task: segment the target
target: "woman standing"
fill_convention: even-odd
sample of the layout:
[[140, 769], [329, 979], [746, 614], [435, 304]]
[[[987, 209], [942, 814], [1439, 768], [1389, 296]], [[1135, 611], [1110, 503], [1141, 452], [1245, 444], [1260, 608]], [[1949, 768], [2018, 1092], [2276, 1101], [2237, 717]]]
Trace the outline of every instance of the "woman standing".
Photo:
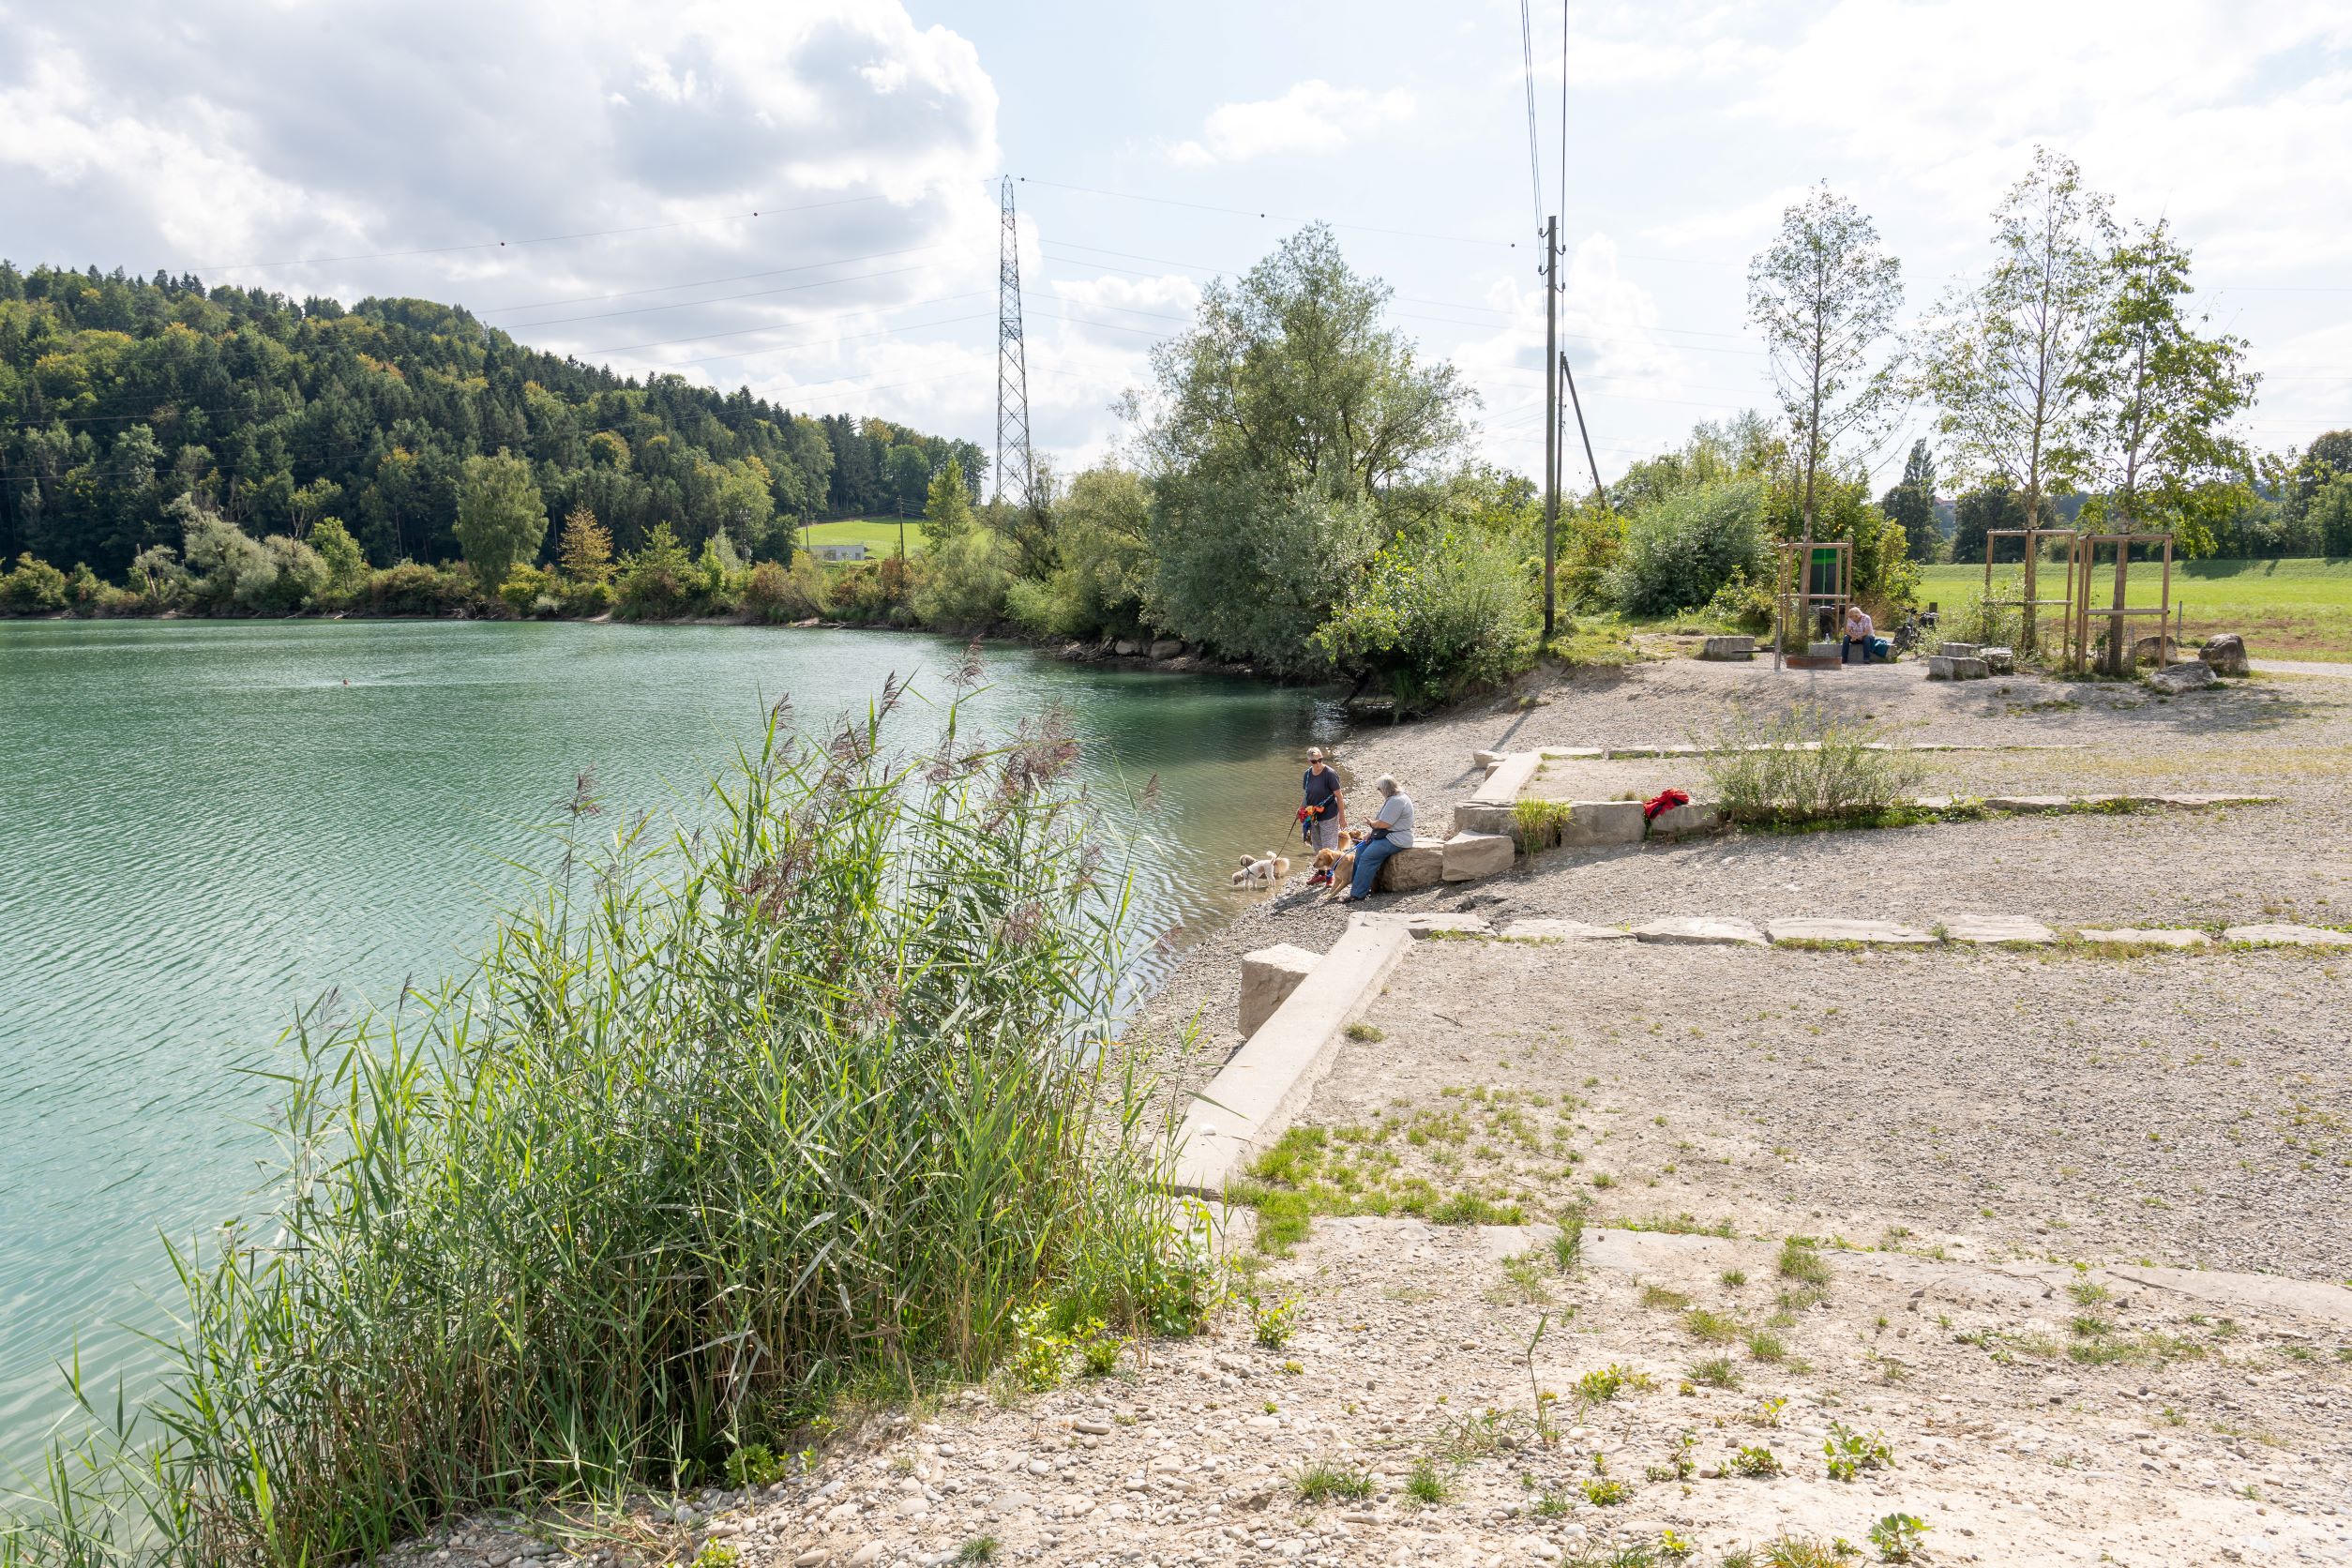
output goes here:
[[[1322, 748], [1309, 747], [1303, 781], [1302, 818], [1304, 823], [1308, 852], [1340, 848], [1347, 828], [1344, 803], [1335, 771], [1328, 766]], [[1328, 870], [1318, 870], [1308, 885], [1327, 884], [1331, 879]]]
[[1337, 901], [1345, 903], [1364, 900], [1372, 889], [1381, 865], [1397, 851], [1413, 847], [1414, 807], [1409, 795], [1403, 792], [1393, 776], [1383, 775], [1374, 786], [1383, 798], [1366, 840], [1358, 848], [1350, 891]]

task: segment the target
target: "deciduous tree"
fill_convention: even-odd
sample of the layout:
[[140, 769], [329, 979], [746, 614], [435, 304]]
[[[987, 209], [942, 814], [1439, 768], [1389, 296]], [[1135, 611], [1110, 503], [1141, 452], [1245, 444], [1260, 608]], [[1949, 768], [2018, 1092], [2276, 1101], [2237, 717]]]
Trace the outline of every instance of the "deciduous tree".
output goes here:
[[469, 458], [463, 465], [454, 531], [467, 564], [486, 595], [495, 595], [517, 561], [535, 558], [548, 528], [547, 511], [528, 461], [501, 449], [496, 455]]

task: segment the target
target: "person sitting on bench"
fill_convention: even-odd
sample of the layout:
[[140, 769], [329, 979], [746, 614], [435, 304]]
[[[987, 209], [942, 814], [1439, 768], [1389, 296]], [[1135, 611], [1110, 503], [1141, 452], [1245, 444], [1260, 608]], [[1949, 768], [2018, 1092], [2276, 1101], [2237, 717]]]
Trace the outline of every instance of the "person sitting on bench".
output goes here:
[[1861, 662], [1884, 661], [1891, 647], [1886, 640], [1876, 637], [1873, 620], [1860, 605], [1850, 605], [1847, 612], [1841, 655], [1843, 662]]

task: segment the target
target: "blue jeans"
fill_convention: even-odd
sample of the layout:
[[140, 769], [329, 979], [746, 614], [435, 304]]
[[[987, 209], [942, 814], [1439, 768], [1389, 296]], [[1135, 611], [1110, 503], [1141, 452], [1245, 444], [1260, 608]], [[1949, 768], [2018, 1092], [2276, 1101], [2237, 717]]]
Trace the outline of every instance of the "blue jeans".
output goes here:
[[1353, 898], [1364, 898], [1372, 889], [1381, 864], [1401, 847], [1385, 837], [1369, 839], [1359, 848], [1354, 865], [1350, 894]]

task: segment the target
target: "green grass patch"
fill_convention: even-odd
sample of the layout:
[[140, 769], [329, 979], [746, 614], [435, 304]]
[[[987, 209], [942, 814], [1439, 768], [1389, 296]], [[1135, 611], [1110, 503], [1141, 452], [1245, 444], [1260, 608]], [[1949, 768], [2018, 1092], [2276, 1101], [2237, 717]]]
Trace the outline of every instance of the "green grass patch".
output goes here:
[[[2352, 660], [2352, 561], [2305, 558], [2257, 562], [2210, 561], [2175, 563], [2171, 596], [2184, 612], [2184, 640], [2193, 644], [2220, 632], [2240, 632], [2254, 656], [2305, 660]], [[1922, 567], [1922, 596], [1952, 610], [1983, 588], [1984, 571], [1981, 562]], [[2134, 562], [2128, 576], [2127, 603], [2153, 607], [2161, 590], [2162, 565]], [[2065, 568], [2044, 565], [2051, 586], [2045, 593], [2062, 593]], [[2044, 644], [2056, 647], [2056, 616], [2044, 625]], [[2110, 593], [2111, 571], [2103, 578], [2100, 593]], [[1996, 567], [1996, 576], [2019, 569], [2011, 565]], [[2133, 636], [2142, 635], [2145, 621], [2133, 623]]]

